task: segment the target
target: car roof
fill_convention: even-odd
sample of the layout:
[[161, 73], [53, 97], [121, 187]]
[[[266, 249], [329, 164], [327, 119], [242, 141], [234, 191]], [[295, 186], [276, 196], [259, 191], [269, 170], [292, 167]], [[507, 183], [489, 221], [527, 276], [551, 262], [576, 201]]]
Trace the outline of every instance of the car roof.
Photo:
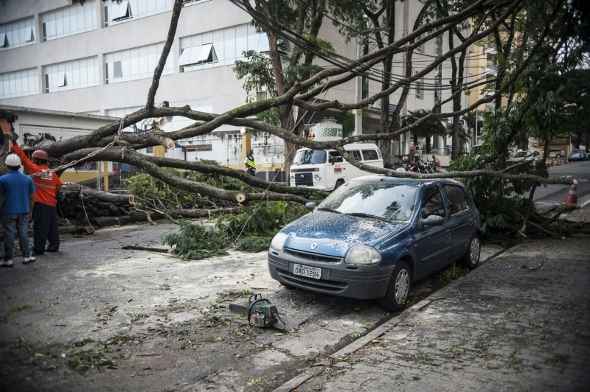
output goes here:
[[414, 185], [420, 187], [433, 184], [444, 184], [455, 185], [463, 187], [465, 186], [462, 183], [453, 179], [448, 178], [430, 179], [403, 178], [399, 177], [395, 177], [383, 175], [376, 175], [369, 175], [353, 178], [348, 182], [355, 183], [367, 183], [380, 182], [397, 183], [407, 185]]
[[377, 145], [373, 143], [352, 143], [344, 145], [344, 149], [348, 151], [353, 150], [358, 150], [375, 149], [379, 149]]
[[[350, 143], [343, 146], [345, 150], [349, 151], [354, 150], [360, 150], [373, 149], [380, 150], [378, 146], [376, 144], [372, 143]], [[309, 150], [310, 150], [310, 148], [304, 147], [306, 148], [301, 148], [296, 151]], [[334, 150], [329, 148], [325, 150]], [[322, 150], [324, 149], [319, 149]]]

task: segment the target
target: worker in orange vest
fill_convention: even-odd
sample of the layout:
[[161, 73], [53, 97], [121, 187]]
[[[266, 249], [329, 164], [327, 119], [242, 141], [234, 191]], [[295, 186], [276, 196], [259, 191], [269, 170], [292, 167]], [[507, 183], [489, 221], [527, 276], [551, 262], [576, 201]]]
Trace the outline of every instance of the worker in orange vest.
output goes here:
[[[21, 159], [25, 172], [33, 178], [35, 189], [33, 196], [34, 205], [33, 210], [33, 229], [34, 243], [33, 250], [35, 254], [42, 255], [46, 252], [55, 252], [59, 251], [59, 238], [57, 216], [57, 198], [60, 188], [64, 184], [57, 174], [53, 171], [49, 169], [47, 152], [43, 150], [37, 150], [33, 152], [31, 160], [27, 155], [13, 139], [11, 146], [12, 151]], [[6, 138], [12, 138], [13, 131], [11, 123], [3, 122], [2, 126], [2, 130]], [[46, 249], [47, 241], [49, 243]]]

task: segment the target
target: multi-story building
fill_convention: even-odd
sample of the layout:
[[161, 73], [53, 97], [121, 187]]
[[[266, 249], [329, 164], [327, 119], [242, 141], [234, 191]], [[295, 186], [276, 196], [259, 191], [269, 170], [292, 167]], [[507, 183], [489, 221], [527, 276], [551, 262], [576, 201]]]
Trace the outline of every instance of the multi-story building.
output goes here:
[[[0, 104], [118, 117], [123, 116], [143, 106], [168, 30], [173, 0], [87, 0], [73, 4], [71, 0], [3, 0], [0, 19]], [[156, 98], [156, 102], [168, 101], [173, 106], [190, 105], [193, 109], [220, 113], [245, 102], [248, 98], [233, 69], [234, 63], [248, 50], [263, 52], [269, 49], [265, 33], [258, 32], [251, 22], [251, 17], [227, 0], [186, 0]], [[241, 130], [230, 126], [222, 126], [213, 134], [182, 142], [182, 147], [167, 154], [186, 159], [212, 159], [229, 166], [240, 166], [244, 155]], [[271, 169], [282, 165], [282, 141], [268, 135], [257, 135], [251, 143], [259, 163]], [[421, 81], [415, 84], [415, 94], [411, 94], [404, 111], [433, 107], [436, 97], [433, 89], [424, 89], [424, 85], [432, 85], [436, 75], [432, 74], [428, 83]], [[358, 53], [356, 42], [345, 40], [327, 20], [320, 35], [330, 42], [338, 53], [353, 59]], [[358, 79], [325, 92], [320, 98], [352, 102], [361, 97], [362, 82]], [[421, 5], [418, 0], [399, 2], [400, 37], [409, 31]], [[401, 154], [406, 150], [410, 138], [407, 134], [398, 148]], [[176, 119], [170, 129], [188, 125], [188, 121]], [[403, 74], [403, 60], [396, 58], [399, 74]], [[363, 121], [356, 121], [356, 132], [362, 132]], [[426, 59], [433, 56], [426, 52], [437, 49], [428, 47], [424, 53]], [[444, 153], [444, 141], [435, 145]], [[369, 123], [365, 122], [364, 132], [371, 131]]]

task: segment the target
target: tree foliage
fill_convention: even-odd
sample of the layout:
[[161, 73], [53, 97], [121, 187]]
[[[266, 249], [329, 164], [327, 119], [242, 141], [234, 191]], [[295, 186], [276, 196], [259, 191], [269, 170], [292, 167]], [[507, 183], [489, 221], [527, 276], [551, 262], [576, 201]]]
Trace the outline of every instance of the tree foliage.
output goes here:
[[218, 219], [215, 225], [205, 225], [186, 222], [181, 223], [178, 232], [166, 235], [163, 240], [165, 244], [170, 245], [173, 249], [173, 253], [185, 259], [191, 259], [195, 260], [212, 256], [224, 254], [230, 249], [234, 249], [251, 252], [267, 250], [273, 236], [285, 225], [307, 212], [302, 206], [283, 202], [261, 202], [239, 214], [223, 216]]

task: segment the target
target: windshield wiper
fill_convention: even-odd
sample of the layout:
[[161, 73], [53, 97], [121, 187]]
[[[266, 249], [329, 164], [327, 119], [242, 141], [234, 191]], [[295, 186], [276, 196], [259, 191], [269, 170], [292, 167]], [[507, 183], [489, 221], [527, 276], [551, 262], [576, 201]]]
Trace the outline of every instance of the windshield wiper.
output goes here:
[[331, 212], [333, 213], [342, 214], [341, 212], [330, 208], [321, 207], [317, 207], [319, 208], [316, 208], [316, 210], [323, 211]]
[[378, 216], [370, 214], [364, 213], [362, 213], [358, 212], [360, 213], [346, 213], [346, 215], [348, 215], [358, 217], [368, 218], [382, 221], [388, 223], [392, 223], [388, 219]]

